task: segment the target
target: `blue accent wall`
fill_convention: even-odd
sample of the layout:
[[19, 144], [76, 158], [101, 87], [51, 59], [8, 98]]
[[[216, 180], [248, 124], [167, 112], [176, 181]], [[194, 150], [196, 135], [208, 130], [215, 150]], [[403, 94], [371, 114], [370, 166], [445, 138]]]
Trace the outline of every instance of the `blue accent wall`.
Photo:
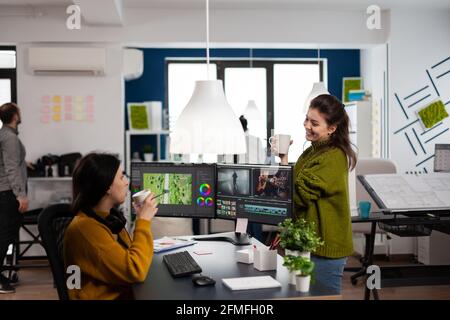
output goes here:
[[[125, 82], [125, 102], [162, 101], [165, 109], [165, 85], [167, 81], [165, 71], [165, 57], [181, 57], [185, 58], [196, 57], [206, 57], [205, 49], [168, 49], [151, 48], [147, 49], [141, 49], [144, 53], [144, 74], [138, 79]], [[360, 76], [360, 50], [354, 49], [334, 49], [330, 50], [322, 49], [320, 53], [321, 58], [328, 58], [328, 89], [331, 93], [341, 99], [342, 93], [342, 77], [356, 77]], [[317, 50], [311, 49], [253, 49], [253, 58], [317, 58]], [[245, 58], [249, 58], [249, 48], [243, 49], [210, 49], [210, 56], [213, 58], [228, 57]], [[126, 118], [126, 128], [128, 128], [128, 122]]]

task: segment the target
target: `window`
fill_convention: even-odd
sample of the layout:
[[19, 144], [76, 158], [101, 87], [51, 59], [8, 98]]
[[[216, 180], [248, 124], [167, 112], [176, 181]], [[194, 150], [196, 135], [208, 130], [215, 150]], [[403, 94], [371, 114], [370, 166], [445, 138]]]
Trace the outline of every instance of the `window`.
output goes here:
[[249, 100], [254, 100], [263, 119], [257, 120], [248, 119], [248, 129], [249, 133], [264, 140], [266, 139], [267, 119], [266, 70], [265, 68], [238, 68], [230, 67], [225, 69], [225, 93], [228, 101], [237, 117], [244, 114], [245, 109]]
[[279, 134], [290, 134], [293, 142], [289, 150], [289, 162], [295, 162], [303, 151], [306, 140], [303, 124], [306, 115], [304, 111], [304, 104], [306, 99], [311, 91], [314, 82], [320, 81], [319, 65], [315, 64], [297, 64], [292, 63], [288, 64], [274, 64], [274, 133]]
[[[290, 134], [294, 142], [290, 150], [289, 160], [294, 163], [303, 151], [305, 139], [303, 124], [305, 115], [303, 111], [304, 103], [312, 88], [314, 82], [323, 81], [323, 74], [325, 59], [321, 59], [319, 64], [316, 60], [291, 59], [287, 60], [268, 60], [254, 59], [250, 69], [248, 59], [213, 59], [214, 63], [210, 63], [210, 79], [223, 79], [225, 94], [237, 117], [243, 114], [249, 99], [254, 100], [262, 115], [262, 121], [248, 120], [249, 133], [259, 137], [265, 142], [274, 133]], [[177, 118], [187, 103], [192, 94], [195, 80], [201, 80], [206, 78], [206, 64], [187, 59], [183, 60], [169, 60], [167, 62], [168, 83], [166, 104], [169, 109], [170, 128], [172, 128]]]
[[17, 98], [16, 97], [16, 54], [15, 47], [0, 47], [0, 105], [9, 102], [16, 102]]

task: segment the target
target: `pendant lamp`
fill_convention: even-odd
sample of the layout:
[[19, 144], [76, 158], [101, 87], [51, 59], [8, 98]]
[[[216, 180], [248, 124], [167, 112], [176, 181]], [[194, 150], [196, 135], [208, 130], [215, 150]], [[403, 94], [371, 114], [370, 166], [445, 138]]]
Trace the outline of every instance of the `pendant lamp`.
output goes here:
[[170, 152], [176, 154], [189, 154], [194, 153], [203, 154], [207, 153], [218, 154], [241, 154], [246, 152], [246, 148], [245, 135], [238, 117], [235, 114], [227, 101], [224, 93], [222, 80], [209, 80], [209, 0], [206, 0], [206, 43], [207, 65], [208, 80], [200, 81], [196, 81], [194, 91], [188, 103], [181, 113], [175, 124], [174, 128], [170, 135]]
[[[307, 97], [304, 104], [303, 113], [307, 113], [311, 100], [322, 94], [330, 94], [326, 87], [325, 86], [324, 82], [320, 81], [321, 82], [316, 82], [314, 83], [311, 91]], [[318, 50], [318, 61], [317, 61], [320, 67], [320, 47]]]
[[261, 120], [261, 114], [254, 100], [249, 100], [244, 112], [244, 115], [246, 119], [251, 120]]
[[[262, 119], [261, 114], [254, 100], [249, 100], [246, 107], [244, 111], [244, 115], [246, 119], [251, 120], [260, 120]], [[250, 47], [250, 69], [254, 68], [253, 67], [252, 58], [252, 50]]]

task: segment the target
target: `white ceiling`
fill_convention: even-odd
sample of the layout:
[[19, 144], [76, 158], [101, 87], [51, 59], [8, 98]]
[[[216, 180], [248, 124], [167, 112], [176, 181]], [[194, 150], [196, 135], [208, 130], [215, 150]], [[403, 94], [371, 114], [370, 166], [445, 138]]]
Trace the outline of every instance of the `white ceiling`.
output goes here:
[[[379, 5], [381, 8], [386, 9], [399, 7], [408, 8], [439, 9], [450, 9], [450, 0], [349, 0], [210, 0], [210, 4], [211, 8], [237, 9], [253, 9], [257, 8], [272, 9], [290, 8], [305, 9], [335, 9], [362, 10], [373, 4]], [[205, 0], [121, 0], [124, 8], [159, 8], [163, 9], [184, 8], [203, 8], [205, 5]], [[0, 0], [0, 6], [4, 5], [13, 6], [31, 6], [35, 7], [46, 6], [65, 6], [73, 3], [73, 0]], [[103, 0], [90, 0], [94, 2]]]

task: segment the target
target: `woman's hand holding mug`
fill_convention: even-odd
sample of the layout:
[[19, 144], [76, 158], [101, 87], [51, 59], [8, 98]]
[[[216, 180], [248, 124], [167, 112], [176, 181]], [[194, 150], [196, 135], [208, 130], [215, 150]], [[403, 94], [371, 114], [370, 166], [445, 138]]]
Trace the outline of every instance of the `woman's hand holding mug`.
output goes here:
[[278, 135], [271, 136], [269, 139], [269, 143], [271, 147], [271, 152], [276, 155], [280, 157], [281, 161], [280, 163], [283, 165], [287, 165], [288, 163], [288, 154], [290, 145], [294, 142], [290, 139], [291, 137], [290, 135], [282, 134], [276, 134]]

